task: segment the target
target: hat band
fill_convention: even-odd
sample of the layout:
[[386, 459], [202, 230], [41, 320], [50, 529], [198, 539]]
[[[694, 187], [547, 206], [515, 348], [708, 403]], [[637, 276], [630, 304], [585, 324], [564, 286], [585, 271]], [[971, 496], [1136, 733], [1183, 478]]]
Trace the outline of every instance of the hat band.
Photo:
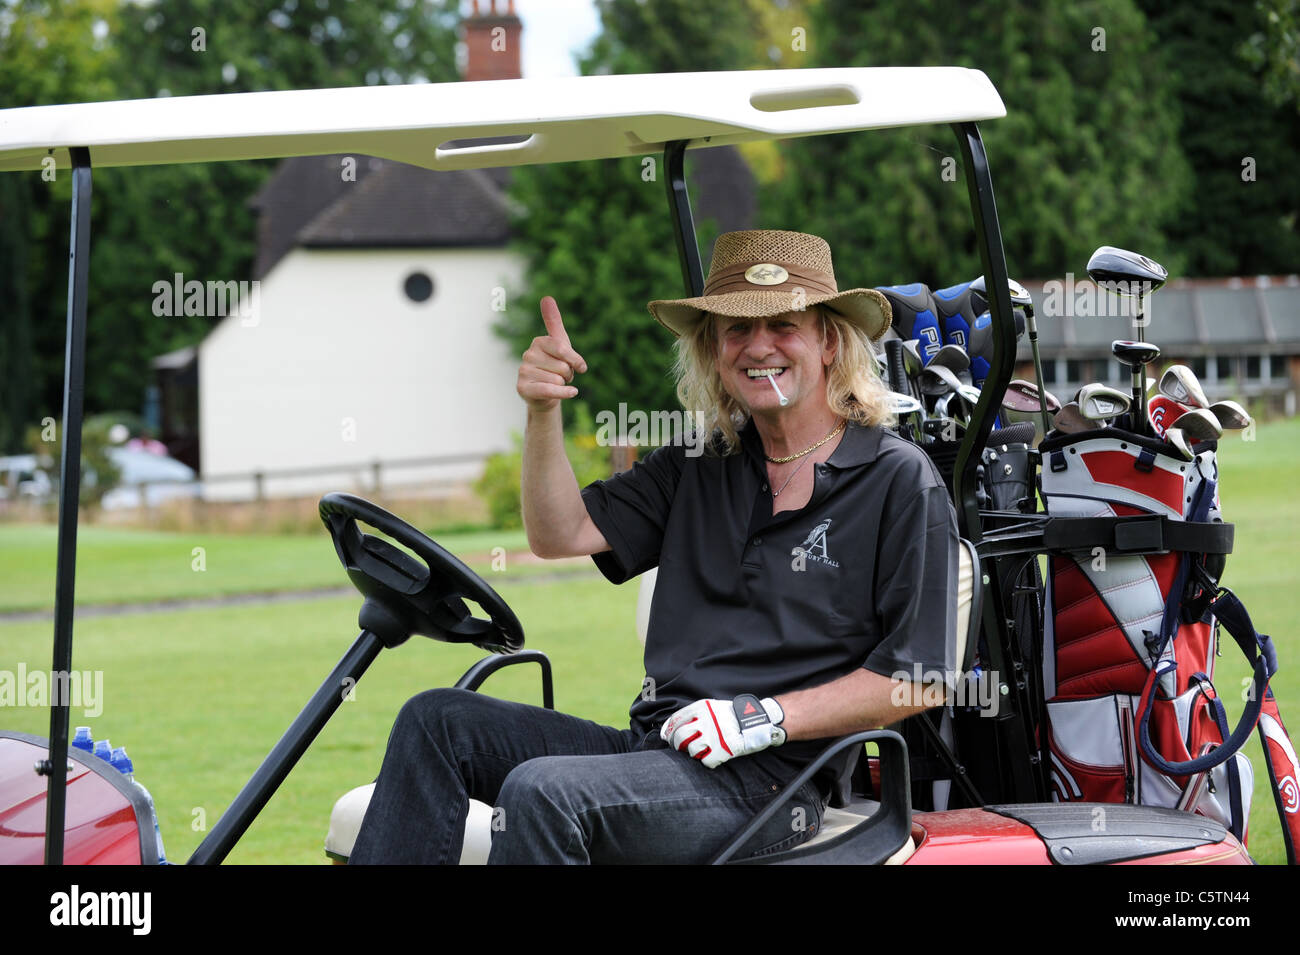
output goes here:
[[711, 272], [704, 290], [705, 297], [740, 291], [793, 291], [797, 289], [832, 294], [839, 292], [834, 277], [828, 273], [777, 262], [772, 263], [783, 267], [789, 275], [787, 281], [772, 285], [758, 285], [744, 278], [747, 271], [759, 262], [749, 262]]

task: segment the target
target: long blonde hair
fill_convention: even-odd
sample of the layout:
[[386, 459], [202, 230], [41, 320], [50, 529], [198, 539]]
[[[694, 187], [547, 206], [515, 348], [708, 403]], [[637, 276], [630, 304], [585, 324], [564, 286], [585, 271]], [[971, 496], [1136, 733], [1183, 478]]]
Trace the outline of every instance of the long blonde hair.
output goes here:
[[[739, 449], [739, 432], [748, 420], [748, 413], [725, 389], [716, 365], [718, 350], [715, 316], [707, 312], [692, 332], [679, 338], [675, 344], [675, 362], [676, 392], [683, 409], [692, 414], [698, 428], [706, 434], [720, 432], [723, 453], [732, 454]], [[821, 319], [823, 344], [832, 333], [837, 343], [835, 354], [827, 371], [827, 401], [832, 411], [850, 421], [864, 426], [893, 425], [894, 418], [868, 336], [862, 329], [830, 309], [817, 304], [816, 309]]]

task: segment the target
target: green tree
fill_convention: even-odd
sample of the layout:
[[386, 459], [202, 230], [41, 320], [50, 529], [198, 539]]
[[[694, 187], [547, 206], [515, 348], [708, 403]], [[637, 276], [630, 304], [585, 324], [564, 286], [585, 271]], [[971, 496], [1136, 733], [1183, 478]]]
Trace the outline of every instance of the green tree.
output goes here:
[[1242, 45], [1242, 55], [1250, 63], [1263, 71], [1266, 90], [1275, 103], [1300, 108], [1300, 0], [1256, 0], [1257, 28]]
[[[0, 453], [21, 451], [26, 429], [43, 416], [61, 416], [61, 397], [68, 233], [67, 204], [71, 195], [66, 176], [32, 173], [0, 173], [0, 300], [4, 305], [0, 328]], [[14, 0], [0, 7], [0, 108], [112, 98], [118, 61], [109, 38], [118, 20], [118, 0]]]
[[[1228, 0], [1204, 0], [1192, 5], [1169, 0], [1139, 0], [1159, 40], [1157, 49], [1164, 71], [1173, 78], [1182, 119], [1179, 140], [1194, 171], [1196, 187], [1182, 202], [1166, 229], [1172, 244], [1186, 254], [1188, 274], [1203, 276], [1294, 272], [1300, 259], [1300, 179], [1294, 173], [1295, 156], [1300, 152], [1300, 130], [1294, 102], [1286, 102], [1300, 86], [1286, 67], [1295, 68], [1296, 3], [1273, 2], [1280, 16], [1269, 18], [1259, 5]], [[1249, 55], [1251, 38], [1265, 36], [1278, 52], [1271, 65]], [[1282, 97], [1269, 96], [1270, 88]]]
[[[981, 125], [991, 165], [1008, 265], [1014, 276], [1049, 276], [1081, 269], [1092, 249], [1103, 243], [1147, 250], [1176, 270], [1178, 263], [1162, 241], [1161, 227], [1170, 220], [1190, 185], [1189, 174], [1175, 140], [1176, 118], [1141, 15], [1130, 0], [1108, 0], [1049, 7], [1018, 0], [990, 7], [947, 0], [890, 0], [866, 6], [844, 0], [827, 0], [816, 8], [809, 30], [809, 55], [817, 66], [968, 66], [985, 71], [1007, 104], [1007, 117]], [[964, 179], [944, 174], [960, 162], [953, 133], [947, 128], [906, 129], [890, 132], [795, 140], [786, 149], [787, 175], [770, 192], [764, 218], [823, 235], [836, 251], [837, 267], [858, 282], [881, 284], [919, 280], [943, 286], [979, 273]]]

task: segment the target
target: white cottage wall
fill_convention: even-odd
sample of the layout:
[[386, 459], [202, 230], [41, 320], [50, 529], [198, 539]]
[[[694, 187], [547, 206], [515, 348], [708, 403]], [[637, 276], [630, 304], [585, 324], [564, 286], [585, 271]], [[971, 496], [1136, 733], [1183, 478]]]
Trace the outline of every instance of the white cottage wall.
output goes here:
[[[384, 470], [384, 485], [467, 481], [480, 473], [485, 455], [511, 447], [511, 431], [523, 431], [524, 407], [514, 390], [518, 359], [492, 331], [505, 290], [519, 286], [523, 262], [503, 249], [298, 250], [291, 251], [262, 281], [256, 316], [226, 316], [199, 347], [200, 432], [205, 494], [211, 499], [246, 499], [254, 493], [252, 480], [223, 481], [220, 476], [267, 472], [265, 491], [269, 496], [298, 495], [371, 485], [371, 462], [451, 455], [477, 455], [473, 463]], [[407, 276], [420, 270], [434, 280], [433, 296], [415, 303], [403, 292]], [[352, 468], [328, 474], [275, 478], [274, 471], [351, 464]]]

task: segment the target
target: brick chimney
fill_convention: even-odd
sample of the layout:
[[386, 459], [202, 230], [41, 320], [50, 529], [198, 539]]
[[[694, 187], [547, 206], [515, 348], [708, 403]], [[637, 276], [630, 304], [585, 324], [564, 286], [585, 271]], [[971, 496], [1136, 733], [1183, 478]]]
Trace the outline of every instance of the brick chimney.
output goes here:
[[522, 25], [514, 10], [514, 0], [473, 0], [472, 13], [463, 23], [467, 57], [464, 75], [465, 81], [513, 79], [521, 78], [521, 37]]

